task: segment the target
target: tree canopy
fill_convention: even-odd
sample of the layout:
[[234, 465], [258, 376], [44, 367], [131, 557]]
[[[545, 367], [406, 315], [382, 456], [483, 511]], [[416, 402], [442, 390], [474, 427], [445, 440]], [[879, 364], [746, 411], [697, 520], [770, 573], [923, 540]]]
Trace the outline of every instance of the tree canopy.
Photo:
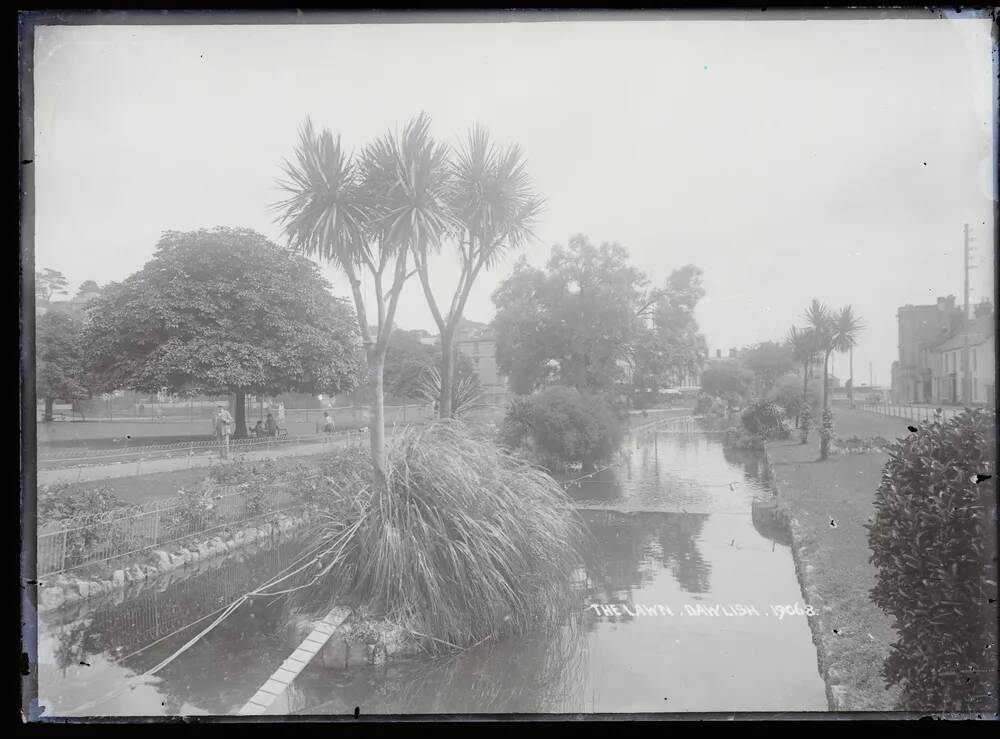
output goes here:
[[352, 389], [362, 369], [354, 315], [345, 302], [330, 295], [329, 285], [311, 261], [282, 249], [258, 233], [245, 229], [217, 228], [190, 232], [165, 232], [152, 259], [139, 271], [122, 282], [109, 284], [88, 306], [91, 320], [85, 332], [90, 364], [104, 387], [154, 391], [164, 387], [173, 392], [195, 389], [208, 392], [276, 394], [287, 391], [337, 393]]
[[747, 349], [741, 356], [741, 364], [753, 373], [756, 394], [760, 396], [767, 396], [777, 379], [795, 368], [796, 364], [793, 349], [789, 344], [768, 341], [757, 344]]
[[60, 272], [51, 268], [46, 268], [41, 271], [36, 271], [35, 276], [35, 292], [36, 296], [41, 302], [48, 303], [55, 294], [67, 294], [68, 279]]
[[60, 312], [47, 312], [36, 319], [36, 395], [45, 400], [46, 420], [51, 420], [53, 401], [58, 400], [73, 400], [89, 396], [90, 381], [85, 369], [82, 333], [82, 324], [70, 315]]
[[696, 370], [706, 353], [704, 340], [698, 333], [692, 310], [704, 293], [698, 268], [690, 265], [674, 271], [661, 287], [651, 288], [646, 274], [629, 263], [627, 249], [616, 243], [592, 244], [584, 235], [571, 237], [568, 247], [554, 246], [545, 270], [533, 268], [522, 259], [494, 293], [498, 368], [509, 377], [512, 390], [522, 395], [554, 381], [582, 390], [603, 390], [628, 379], [627, 370], [631, 367], [634, 386], [665, 384], [680, 373]]

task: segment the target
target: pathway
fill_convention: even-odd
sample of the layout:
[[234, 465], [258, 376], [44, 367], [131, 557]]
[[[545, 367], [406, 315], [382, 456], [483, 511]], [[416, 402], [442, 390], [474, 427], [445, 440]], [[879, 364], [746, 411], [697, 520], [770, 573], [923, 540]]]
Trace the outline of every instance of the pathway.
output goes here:
[[140, 460], [132, 462], [63, 469], [37, 471], [37, 485], [46, 485], [101, 480], [151, 474], [226, 464], [238, 459], [249, 461], [316, 454], [326, 449], [341, 448], [367, 441], [367, 435], [352, 434], [337, 438], [319, 438], [314, 442], [304, 441], [288, 448], [269, 450], [265, 449], [230, 455], [229, 460], [223, 460], [217, 454], [203, 455], [185, 455], [180, 457]]

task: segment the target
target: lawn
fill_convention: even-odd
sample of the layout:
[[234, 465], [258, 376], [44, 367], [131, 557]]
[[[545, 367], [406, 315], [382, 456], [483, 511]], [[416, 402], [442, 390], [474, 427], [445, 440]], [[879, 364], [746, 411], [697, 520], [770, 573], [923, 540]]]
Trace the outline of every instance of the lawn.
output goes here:
[[[834, 709], [844, 711], [893, 711], [898, 691], [886, 689], [879, 672], [896, 635], [890, 618], [868, 599], [877, 572], [870, 563], [866, 525], [874, 514], [874, 498], [886, 457], [880, 453], [831, 456], [826, 462], [818, 461], [818, 433], [813, 433], [807, 446], [793, 441], [769, 443], [767, 448], [781, 505], [790, 517], [797, 564], [807, 603], [820, 611], [814, 625], [814, 636]], [[840, 437], [883, 437], [890, 440], [908, 433], [909, 421], [835, 407], [835, 433]]]

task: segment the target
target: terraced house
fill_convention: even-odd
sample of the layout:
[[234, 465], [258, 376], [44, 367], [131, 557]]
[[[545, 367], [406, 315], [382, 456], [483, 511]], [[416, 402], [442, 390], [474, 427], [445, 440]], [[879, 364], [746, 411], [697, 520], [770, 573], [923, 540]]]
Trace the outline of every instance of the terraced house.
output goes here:
[[[972, 403], [992, 405], [995, 401], [995, 318], [992, 304], [984, 302], [976, 306], [975, 317], [965, 323], [963, 327], [953, 333], [945, 340], [930, 348], [929, 353], [933, 379], [932, 398], [934, 402], [949, 404], [961, 403], [965, 397], [969, 397]], [[968, 362], [971, 366], [971, 396], [966, 394], [966, 361], [965, 357], [966, 337], [968, 338]]]

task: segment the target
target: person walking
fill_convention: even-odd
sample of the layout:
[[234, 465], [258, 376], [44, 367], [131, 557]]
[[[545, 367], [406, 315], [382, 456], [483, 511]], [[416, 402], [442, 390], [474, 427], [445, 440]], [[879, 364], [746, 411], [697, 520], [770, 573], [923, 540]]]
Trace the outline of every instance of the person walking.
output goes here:
[[229, 451], [229, 439], [234, 425], [234, 421], [231, 415], [221, 402], [217, 407], [217, 411], [214, 420], [215, 435], [220, 445], [220, 457], [224, 459], [228, 459]]
[[273, 437], [277, 437], [277, 424], [272, 414], [268, 412], [264, 425], [268, 436]]
[[334, 423], [333, 419], [328, 411], [324, 412], [324, 416], [323, 431], [326, 433], [334, 433]]

